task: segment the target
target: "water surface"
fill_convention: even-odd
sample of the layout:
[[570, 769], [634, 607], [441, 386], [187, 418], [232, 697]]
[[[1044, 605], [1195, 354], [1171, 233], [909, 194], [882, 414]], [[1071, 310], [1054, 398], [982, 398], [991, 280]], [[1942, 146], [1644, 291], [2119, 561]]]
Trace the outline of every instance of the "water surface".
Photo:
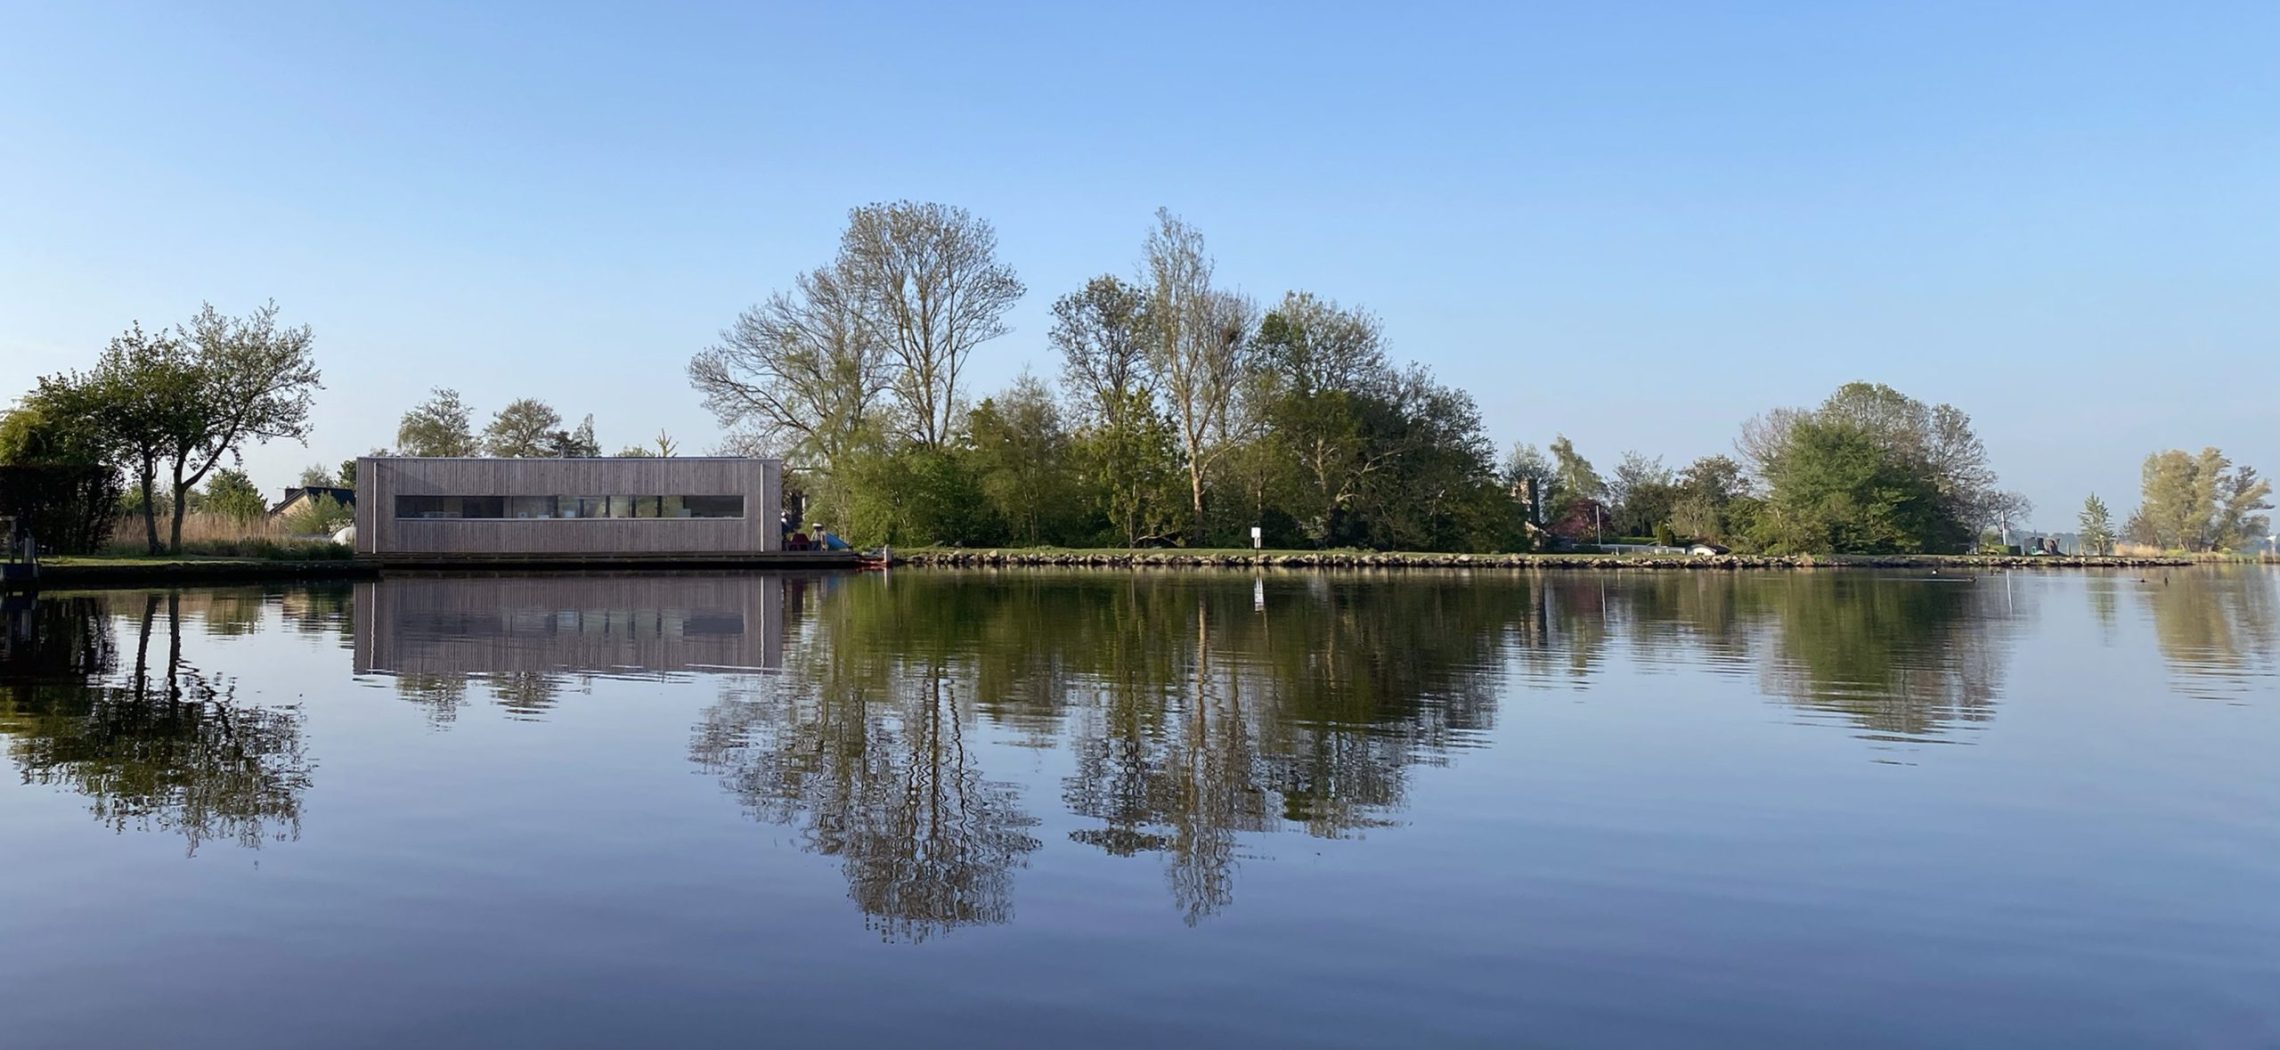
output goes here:
[[1586, 574], [972, 573], [405, 578], [350, 585], [89, 592], [10, 601], [0, 664], [0, 876], [0, 1044], [8, 1047], [797, 1044], [1392, 1046], [2276, 1046], [2280, 1035], [2280, 579], [2269, 569], [2153, 575]]

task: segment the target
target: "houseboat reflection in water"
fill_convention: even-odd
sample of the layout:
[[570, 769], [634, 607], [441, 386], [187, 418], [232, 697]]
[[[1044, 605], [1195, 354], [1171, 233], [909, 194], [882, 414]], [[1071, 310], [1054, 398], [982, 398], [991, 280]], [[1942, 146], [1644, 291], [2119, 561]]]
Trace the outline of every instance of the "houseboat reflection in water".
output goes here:
[[544, 710], [564, 681], [573, 677], [752, 672], [777, 669], [783, 664], [787, 596], [797, 597], [812, 580], [771, 575], [716, 574], [544, 575], [517, 577], [393, 577], [356, 584], [354, 595], [354, 666], [356, 674], [391, 676], [405, 695], [424, 700], [445, 719], [460, 705], [470, 681], [484, 681], [506, 706], [523, 714]]

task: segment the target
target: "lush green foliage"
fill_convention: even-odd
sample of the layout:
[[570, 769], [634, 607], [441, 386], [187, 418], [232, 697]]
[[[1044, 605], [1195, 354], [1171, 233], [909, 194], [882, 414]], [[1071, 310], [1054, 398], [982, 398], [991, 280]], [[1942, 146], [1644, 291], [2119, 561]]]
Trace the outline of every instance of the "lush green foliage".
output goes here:
[[2271, 485], [2252, 466], [2236, 466], [2220, 449], [2209, 447], [2194, 455], [2175, 449], [2149, 455], [2142, 466], [2142, 504], [2124, 530], [2131, 542], [2173, 550], [2204, 551], [2239, 549], [2270, 529], [2269, 517], [2259, 512], [2271, 509]]
[[226, 468], [216, 472], [209, 480], [199, 499], [199, 509], [222, 516], [237, 523], [249, 523], [259, 520], [267, 511], [267, 504], [260, 491], [243, 471]]
[[306, 500], [284, 515], [283, 524], [290, 533], [303, 536], [328, 536], [353, 521], [353, 513], [329, 495], [319, 495]]
[[452, 388], [435, 388], [429, 398], [405, 412], [399, 423], [397, 443], [402, 455], [423, 457], [458, 457], [479, 455], [484, 443], [473, 430], [473, 411]]
[[[101, 428], [76, 411], [50, 380], [42, 380], [40, 387], [0, 419], [0, 515], [9, 518], [45, 550], [61, 553], [77, 553], [95, 549], [107, 536], [121, 496], [120, 475]], [[20, 536], [0, 536], [0, 541], [16, 542]]]
[[1804, 418], [1792, 425], [1784, 446], [1765, 467], [1770, 493], [1757, 536], [1766, 549], [1779, 552], [1909, 553], [1958, 549], [1960, 524], [1943, 509], [1936, 483], [1862, 425], [1845, 419]]

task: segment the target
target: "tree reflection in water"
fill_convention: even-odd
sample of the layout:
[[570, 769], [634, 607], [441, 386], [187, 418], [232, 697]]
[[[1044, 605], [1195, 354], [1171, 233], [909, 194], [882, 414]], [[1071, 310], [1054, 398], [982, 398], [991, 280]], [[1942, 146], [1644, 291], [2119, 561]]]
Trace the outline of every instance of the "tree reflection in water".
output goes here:
[[[1052, 577], [1011, 573], [1001, 577], [932, 577], [848, 590], [816, 605], [812, 633], [780, 677], [723, 700], [699, 727], [693, 752], [762, 819], [801, 827], [808, 849], [845, 858], [854, 896], [888, 935], [915, 938], [964, 923], [1005, 921], [1011, 872], [1036, 845], [1014, 789], [981, 776], [966, 738], [979, 720], [1021, 734], [1016, 742], [1068, 747], [1077, 766], [1062, 790], [1071, 812], [1101, 822], [1070, 837], [1116, 855], [1161, 854], [1174, 903], [1191, 923], [1230, 903], [1243, 835], [1289, 826], [1330, 837], [1385, 823], [1399, 806], [1407, 766], [1437, 760], [1457, 735], [1486, 726], [1501, 622], [1498, 596], [1454, 581], [1277, 580], [1286, 597], [1270, 615], [1252, 611], [1249, 594], [1206, 577], [1139, 574]], [[920, 880], [882, 892], [881, 880]]]
[[959, 926], [1005, 923], [1012, 917], [1011, 873], [1038, 844], [1012, 785], [985, 780], [965, 737], [973, 721], [970, 693], [939, 668], [870, 666], [850, 649], [828, 646], [813, 650], [814, 664], [743, 697], [723, 699], [699, 725], [691, 757], [723, 780], [758, 819], [797, 828], [802, 849], [840, 859], [854, 901], [884, 939], [917, 942]]
[[[240, 705], [235, 700], [235, 679], [196, 667], [182, 656], [182, 596], [153, 594], [139, 596], [139, 613], [127, 614], [134, 636], [132, 654], [120, 654], [99, 598], [48, 600], [11, 615], [10, 644], [0, 656], [0, 730], [24, 783], [66, 787], [89, 797], [96, 818], [116, 830], [167, 830], [184, 836], [190, 854], [214, 839], [250, 847], [299, 836], [302, 797], [311, 782], [299, 708]], [[153, 653], [154, 632], [164, 622], [163, 652]]]
[[1264, 609], [1253, 609], [1251, 589], [1200, 574], [930, 574], [840, 589], [792, 612], [813, 619], [781, 675], [725, 698], [698, 727], [693, 752], [761, 819], [799, 827], [806, 848], [843, 859], [855, 898], [887, 936], [916, 939], [963, 924], [1005, 920], [1011, 873], [1035, 845], [1014, 789], [982, 776], [966, 736], [984, 726], [1020, 745], [1065, 748], [1074, 758], [1061, 795], [1068, 812], [1095, 822], [1068, 837], [1115, 856], [1160, 856], [1173, 905], [1192, 924], [1231, 904], [1247, 836], [1286, 830], [1334, 839], [1397, 820], [1415, 766], [1439, 764], [1492, 722], [1508, 666], [1536, 680], [1588, 688], [1612, 656], [1749, 675], [1798, 708], [1843, 719], [1869, 739], [1923, 741], [1990, 717], [2014, 623], [2031, 613], [2027, 594], [1996, 580], [1961, 581], [1826, 574], [1266, 575]]
[[2130, 584], [2150, 613], [2157, 645], [2186, 694], [2202, 699], [2234, 700], [2256, 689], [2267, 689], [2280, 668], [2280, 573], [2260, 567], [2243, 566], [2185, 571], [2169, 570]]
[[1921, 575], [1875, 575], [1847, 570], [1822, 573], [1641, 573], [1623, 577], [1546, 575], [1533, 622], [1520, 631], [1519, 660], [1538, 682], [1566, 680], [1584, 688], [1604, 664], [1618, 656], [1649, 668], [1688, 663], [1705, 665], [1714, 672], [1755, 674], [1766, 692], [1812, 714], [1838, 717], [1874, 740], [1923, 742], [1942, 738], [1950, 728], [1990, 719], [2016, 624], [2031, 619], [2035, 591], [1998, 577], [1972, 580]]

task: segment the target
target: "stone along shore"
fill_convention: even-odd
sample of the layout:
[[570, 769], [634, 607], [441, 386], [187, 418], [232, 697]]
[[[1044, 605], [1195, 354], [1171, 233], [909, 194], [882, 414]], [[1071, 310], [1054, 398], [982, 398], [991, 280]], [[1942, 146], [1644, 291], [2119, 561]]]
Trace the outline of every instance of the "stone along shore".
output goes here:
[[1100, 552], [1006, 549], [918, 551], [896, 557], [899, 564], [941, 567], [1251, 568], [1369, 568], [1571, 570], [1661, 570], [1665, 571], [1771, 569], [2067, 569], [2190, 566], [2190, 559], [2159, 557], [2003, 556], [1963, 555], [1794, 555], [1753, 555], [1691, 556], [1385, 553], [1350, 551], [1282, 553], [1158, 550]]

